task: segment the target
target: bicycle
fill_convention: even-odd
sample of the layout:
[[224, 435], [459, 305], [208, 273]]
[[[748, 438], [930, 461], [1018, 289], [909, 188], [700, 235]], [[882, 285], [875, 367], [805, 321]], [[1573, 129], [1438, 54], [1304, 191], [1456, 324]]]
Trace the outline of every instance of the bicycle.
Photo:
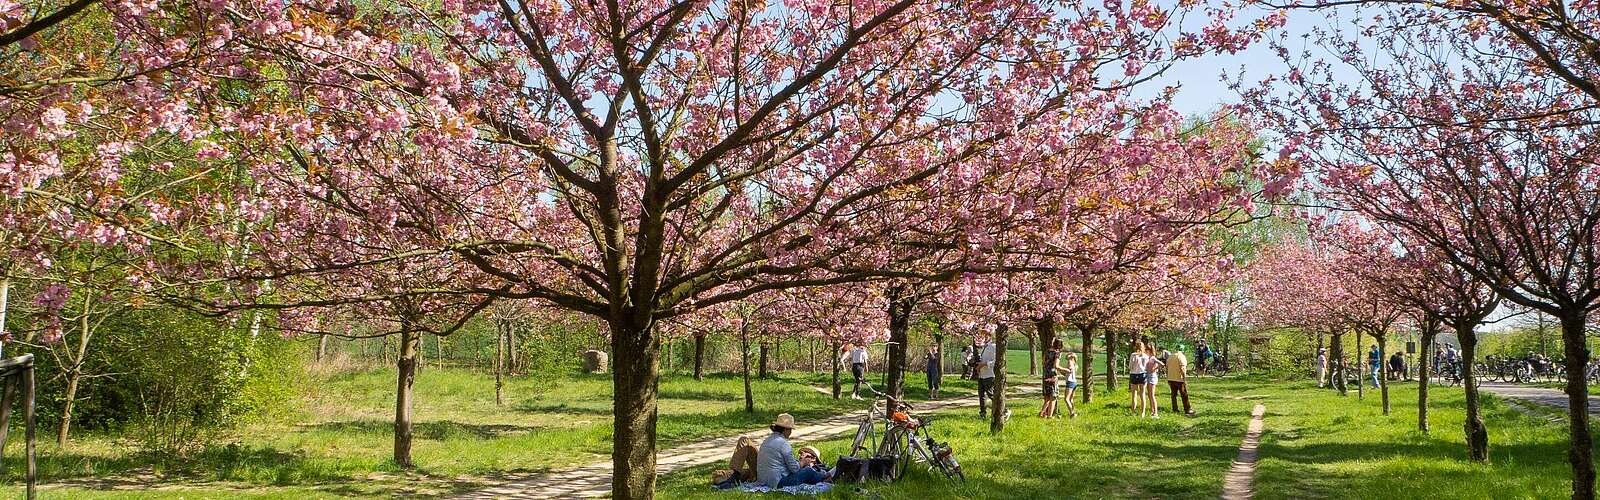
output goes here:
[[[913, 408], [910, 404], [878, 391], [869, 385], [868, 389], [876, 396], [859, 425], [848, 456], [857, 457], [864, 451], [872, 450], [875, 457], [891, 457], [895, 460], [890, 479], [894, 480], [904, 476], [912, 461], [926, 463], [931, 470], [937, 470], [949, 479], [965, 482], [964, 473], [954, 455], [952, 446], [947, 442], [938, 442], [930, 433], [931, 417], [917, 417], [909, 413]], [[880, 442], [876, 429], [881, 422], [884, 434]]]

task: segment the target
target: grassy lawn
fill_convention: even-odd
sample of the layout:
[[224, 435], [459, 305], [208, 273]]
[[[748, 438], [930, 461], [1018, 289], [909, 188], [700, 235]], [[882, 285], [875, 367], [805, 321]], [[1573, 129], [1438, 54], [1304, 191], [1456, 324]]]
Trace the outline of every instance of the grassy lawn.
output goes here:
[[[1346, 397], [1302, 383], [1249, 378], [1219, 379], [1197, 379], [1191, 392], [1200, 416], [1191, 418], [1168, 414], [1158, 421], [1127, 417], [1126, 392], [1098, 398], [1075, 420], [1044, 421], [1030, 416], [1038, 407], [1037, 400], [1020, 401], [1004, 435], [995, 438], [969, 411], [940, 416], [933, 427], [953, 441], [969, 480], [955, 486], [914, 466], [914, 476], [897, 483], [868, 485], [868, 489], [886, 499], [969, 498], [1216, 498], [1243, 434], [1250, 410], [1257, 401], [1266, 403], [1268, 412], [1255, 485], [1259, 498], [1564, 498], [1569, 476], [1564, 459], [1565, 441], [1562, 424], [1526, 417], [1493, 400], [1485, 403], [1494, 463], [1485, 465], [1468, 464], [1460, 431], [1464, 401], [1460, 389], [1433, 389], [1432, 435], [1416, 433], [1415, 385], [1393, 387], [1391, 416], [1383, 417], [1376, 392], [1358, 402], [1354, 392]], [[662, 478], [664, 498], [721, 499], [755, 496], [710, 491], [705, 485], [711, 466]], [[842, 439], [821, 444], [824, 455], [835, 456], [849, 444]], [[823, 498], [857, 498], [855, 491], [841, 491]]]
[[[1563, 425], [1523, 415], [1488, 397], [1485, 405], [1494, 462], [1488, 466], [1466, 463], [1460, 430], [1463, 400], [1459, 389], [1435, 387], [1431, 436], [1415, 432], [1415, 385], [1395, 385], [1392, 416], [1381, 416], [1376, 392], [1361, 400], [1299, 383], [1253, 378], [1199, 379], [1191, 392], [1200, 416], [1189, 418], [1168, 411], [1160, 421], [1129, 418], [1125, 392], [1098, 395], [1078, 419], [1045, 421], [1035, 418], [1037, 398], [1014, 401], [1014, 417], [1003, 436], [991, 436], [969, 408], [939, 415], [934, 433], [952, 440], [969, 476], [967, 484], [951, 485], [920, 470], [903, 482], [868, 487], [884, 498], [1030, 498], [1097, 497], [1215, 498], [1244, 431], [1250, 408], [1259, 400], [1269, 408], [1256, 485], [1261, 498], [1563, 497], [1567, 487]], [[481, 488], [505, 476], [607, 460], [610, 447], [610, 382], [606, 376], [518, 377], [509, 381], [505, 406], [494, 405], [491, 377], [465, 370], [426, 370], [418, 380], [416, 472], [400, 472], [390, 464], [390, 371], [381, 369], [322, 376], [307, 382], [307, 395], [289, 415], [234, 431], [189, 458], [156, 457], [134, 453], [128, 443], [106, 436], [81, 435], [64, 451], [41, 441], [41, 471], [49, 498], [305, 498], [439, 496]], [[725, 373], [701, 381], [671, 373], [661, 380], [661, 447], [763, 427], [781, 410], [803, 421], [861, 408], [862, 401], [835, 401], [813, 388], [827, 386], [829, 375], [792, 372], [755, 382], [757, 412], [743, 412], [741, 380]], [[661, 478], [661, 498], [740, 498], [737, 494], [709, 491], [704, 483], [716, 464]], [[17, 495], [22, 449], [15, 438], [7, 449], [7, 474], [0, 495]], [[949, 377], [945, 381], [947, 396], [971, 394], [974, 383]], [[820, 443], [826, 456], [835, 457], [847, 445], [842, 439]], [[924, 394], [922, 376], [912, 374], [907, 391], [914, 398]], [[1010, 361], [1024, 373], [1026, 359], [1019, 350]], [[856, 498], [854, 491], [841, 491], [828, 498]], [[1034, 385], [1038, 379], [1017, 376], [1014, 383]]]
[[1565, 460], [1567, 437], [1564, 425], [1522, 415], [1491, 396], [1484, 397], [1483, 413], [1489, 433], [1491, 464], [1483, 465], [1467, 462], [1463, 433], [1465, 400], [1460, 388], [1431, 388], [1430, 434], [1417, 433], [1416, 386], [1411, 383], [1391, 387], [1391, 416], [1382, 416], [1377, 393], [1368, 390], [1365, 400], [1356, 401], [1354, 391], [1348, 396], [1299, 384], [1290, 386], [1266, 385], [1249, 388], [1248, 393], [1268, 396], [1267, 431], [1262, 442], [1257, 481], [1260, 498], [1563, 498], [1569, 496], [1570, 469]]
[[[230, 497], [245, 491], [268, 498], [328, 495], [381, 496], [400, 494], [433, 495], [477, 489], [506, 474], [536, 472], [609, 460], [611, 445], [611, 383], [608, 375], [522, 376], [508, 381], [504, 406], [495, 405], [492, 376], [466, 370], [424, 369], [416, 381], [414, 472], [402, 472], [392, 465], [393, 370], [378, 369], [321, 376], [308, 382], [298, 407], [282, 418], [253, 424], [221, 437], [195, 455], [183, 459], [136, 454], [129, 444], [109, 436], [77, 435], [65, 450], [57, 449], [43, 432], [40, 438], [40, 469], [43, 482], [70, 485], [71, 496], [122, 498], [143, 496]], [[790, 412], [803, 421], [859, 409], [864, 403], [847, 399], [836, 401], [812, 387], [827, 387], [830, 375], [786, 372], [767, 380], [753, 379], [756, 412], [744, 412], [741, 379], [734, 374], [715, 374], [700, 382], [681, 374], [665, 374], [660, 383], [659, 446], [664, 447], [760, 428], [770, 423], [777, 412]], [[22, 468], [20, 430], [15, 430], [6, 457], [5, 485], [17, 485]], [[176, 488], [165, 492], [93, 492], [89, 490], [156, 483]], [[972, 394], [976, 383], [949, 378], [944, 387], [947, 395]], [[917, 374], [908, 381], [913, 399], [925, 395], [923, 378]]]

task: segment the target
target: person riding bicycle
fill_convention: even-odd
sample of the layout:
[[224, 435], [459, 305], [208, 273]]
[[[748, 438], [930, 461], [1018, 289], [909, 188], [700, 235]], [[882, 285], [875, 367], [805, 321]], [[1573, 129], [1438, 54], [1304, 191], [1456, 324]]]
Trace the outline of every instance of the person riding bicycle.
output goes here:
[[1209, 366], [1214, 353], [1204, 340], [1202, 339], [1197, 342], [1196, 353], [1197, 370], [1201, 373], [1205, 373]]

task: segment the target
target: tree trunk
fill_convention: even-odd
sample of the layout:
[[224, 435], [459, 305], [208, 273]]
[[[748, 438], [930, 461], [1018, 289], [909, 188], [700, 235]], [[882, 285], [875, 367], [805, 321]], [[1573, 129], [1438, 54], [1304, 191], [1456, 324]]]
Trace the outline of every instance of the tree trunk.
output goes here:
[[517, 374], [521, 368], [519, 352], [516, 345], [516, 341], [518, 328], [518, 322], [510, 322], [508, 326], [506, 340], [507, 356], [507, 370], [509, 374]]
[[315, 356], [316, 356], [315, 360], [320, 363], [324, 359], [329, 341], [330, 336], [327, 334], [321, 334], [318, 343]]
[[1472, 370], [1477, 340], [1474, 330], [1475, 322], [1469, 321], [1459, 321], [1455, 324], [1457, 336], [1462, 348], [1463, 380], [1466, 403], [1466, 413], [1464, 428], [1470, 459], [1479, 462], [1487, 462], [1489, 458], [1487, 431], [1480, 413], [1478, 385]]
[[612, 359], [614, 393], [613, 402], [613, 498], [633, 500], [654, 498], [657, 441], [656, 440], [658, 377], [660, 346], [650, 325], [629, 325], [613, 320], [611, 328]]
[[812, 339], [807, 342], [807, 346], [809, 350], [809, 359], [810, 373], [815, 374], [819, 373], [819, 367], [816, 356], [817, 352], [817, 346], [819, 341], [815, 339]]
[[1029, 358], [1029, 376], [1037, 376], [1039, 360], [1038, 352], [1040, 342], [1036, 342], [1036, 333], [1025, 332], [1025, 338], [1027, 339]]
[[1375, 337], [1379, 351], [1379, 376], [1378, 378], [1380, 386], [1383, 415], [1389, 415], [1390, 411], [1389, 382], [1388, 371], [1386, 366], [1387, 360], [1387, 350], [1386, 335], [1381, 335]]
[[413, 438], [412, 425], [413, 387], [418, 364], [420, 345], [420, 338], [418, 333], [403, 327], [399, 338], [399, 353], [396, 359], [397, 373], [397, 389], [394, 426], [394, 460], [397, 466], [407, 469], [414, 467], [411, 452]]
[[1107, 368], [1106, 377], [1106, 390], [1108, 394], [1115, 392], [1117, 372], [1115, 362], [1115, 355], [1116, 335], [1112, 328], [1102, 328], [1105, 332], [1105, 343], [1104, 345]]
[[1418, 374], [1419, 378], [1418, 403], [1418, 430], [1425, 434], [1431, 432], [1428, 420], [1428, 393], [1431, 374], [1431, 354], [1437, 332], [1438, 325], [1436, 321], [1430, 320], [1424, 322], [1419, 355]]
[[503, 394], [504, 380], [503, 373], [505, 369], [505, 337], [508, 329], [504, 322], [497, 322], [495, 359], [493, 364], [495, 375], [495, 399], [497, 407], [503, 405]]
[[996, 354], [993, 367], [995, 375], [992, 398], [993, 404], [990, 429], [992, 433], [1002, 433], [1005, 422], [1005, 407], [1004, 398], [1006, 387], [1006, 358], [1005, 354], [1006, 338], [1008, 327], [1004, 324], [999, 324], [995, 331]]
[[1084, 382], [1080, 385], [1079, 390], [1082, 394], [1082, 402], [1087, 403], [1092, 402], [1092, 360], [1091, 356], [1092, 334], [1095, 327], [1093, 323], [1078, 324], [1082, 338], [1081, 355], [1080, 361], [1082, 365], [1080, 380]]
[[77, 393], [83, 376], [83, 368], [87, 350], [93, 332], [92, 327], [91, 316], [94, 310], [94, 294], [85, 294], [82, 313], [79, 317], [79, 341], [74, 352], [69, 352], [67, 360], [70, 364], [65, 371], [67, 386], [65, 390], [62, 412], [60, 416], [57, 432], [58, 447], [64, 448], [70, 431], [71, 421]]
[[892, 288], [888, 294], [889, 300], [887, 312], [889, 323], [889, 343], [884, 367], [886, 379], [886, 393], [892, 395], [897, 399], [903, 397], [903, 392], [911, 316], [916, 304], [915, 297], [899, 288]]
[[758, 343], [759, 356], [758, 371], [758, 378], [764, 379], [768, 378], [769, 352], [769, 344], [766, 340]]
[[840, 381], [841, 367], [840, 351], [843, 347], [837, 342], [831, 343], [832, 373], [832, 398], [839, 401], [841, 394], [841, 385]]
[[698, 333], [694, 335], [694, 354], [693, 375], [696, 381], [703, 380], [704, 351], [706, 336], [704, 333]]
[[1568, 460], [1574, 472], [1572, 483], [1573, 499], [1591, 500], [1595, 498], [1595, 470], [1592, 459], [1592, 438], [1589, 431], [1588, 394], [1585, 375], [1590, 355], [1586, 342], [1586, 316], [1581, 313], [1569, 314], [1561, 319], [1562, 334], [1567, 375], [1568, 415], [1571, 441], [1568, 452]]
[[1342, 333], [1334, 333], [1330, 335], [1330, 374], [1334, 376], [1332, 381], [1335, 388], [1340, 392], [1341, 396], [1347, 395], [1347, 383], [1348, 376], [1345, 364], [1346, 359], [1343, 350]]
[[1364, 399], [1364, 390], [1368, 367], [1364, 352], [1362, 348], [1363, 336], [1357, 331], [1355, 335], [1356, 343], [1357, 377], [1358, 400]]
[[741, 325], [741, 368], [745, 406], [746, 413], [754, 413], [753, 396], [751, 385], [749, 354], [749, 328], [747, 323]]
[[64, 396], [63, 408], [60, 417], [57, 432], [58, 448], [65, 448], [69, 433], [75, 399], [81, 377], [81, 370], [73, 369], [66, 374], [68, 381]]
[[9, 306], [9, 295], [12, 283], [8, 273], [4, 278], [0, 278], [0, 332], [10, 331], [6, 325]]

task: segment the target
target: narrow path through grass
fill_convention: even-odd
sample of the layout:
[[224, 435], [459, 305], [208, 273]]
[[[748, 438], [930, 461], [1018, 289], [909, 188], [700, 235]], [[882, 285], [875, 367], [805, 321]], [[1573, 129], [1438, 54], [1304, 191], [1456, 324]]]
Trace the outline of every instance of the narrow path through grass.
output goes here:
[[1261, 404], [1257, 404], [1252, 411], [1249, 425], [1236, 457], [1225, 477], [1222, 498], [1226, 500], [1247, 500], [1253, 497], [1252, 485], [1257, 461], [1260, 438], [1264, 428], [1264, 416], [1267, 408]]

